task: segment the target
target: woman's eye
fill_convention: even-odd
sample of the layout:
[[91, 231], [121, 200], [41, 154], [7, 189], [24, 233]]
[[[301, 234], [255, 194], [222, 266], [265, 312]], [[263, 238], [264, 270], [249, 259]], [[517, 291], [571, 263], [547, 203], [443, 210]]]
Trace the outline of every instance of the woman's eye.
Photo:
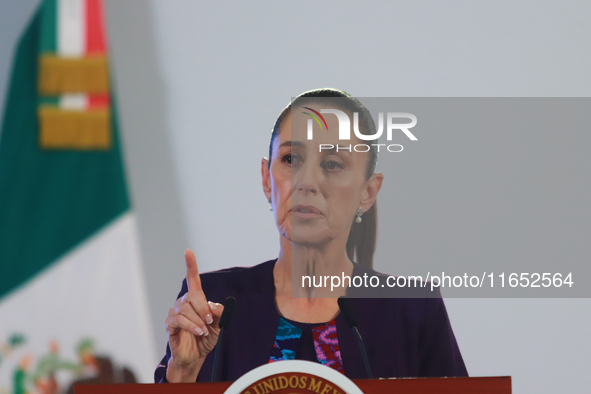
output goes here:
[[343, 165], [339, 162], [335, 161], [328, 161], [324, 163], [324, 168], [330, 171], [334, 170], [338, 170], [343, 169]]
[[287, 154], [282, 157], [282, 161], [286, 163], [291, 166], [297, 165], [301, 164], [301, 158], [298, 156], [300, 155], [292, 154]]

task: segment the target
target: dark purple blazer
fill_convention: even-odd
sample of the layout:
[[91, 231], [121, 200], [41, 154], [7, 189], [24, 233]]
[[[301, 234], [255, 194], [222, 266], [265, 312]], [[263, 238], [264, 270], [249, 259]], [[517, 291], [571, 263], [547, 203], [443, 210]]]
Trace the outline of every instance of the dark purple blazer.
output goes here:
[[[442, 298], [350, 298], [351, 304], [358, 321], [358, 329], [363, 338], [374, 377], [422, 377], [467, 376], [467, 371], [451, 327]], [[225, 334], [220, 368], [222, 381], [234, 381], [254, 368], [268, 363], [280, 317], [276, 308], [273, 269], [276, 259], [251, 267], [237, 267], [201, 274], [202, 288], [208, 300], [221, 303], [229, 296], [235, 296], [237, 303], [230, 325]], [[343, 315], [339, 314], [336, 318], [337, 333], [345, 375], [352, 379], [367, 378], [361, 354], [354, 333], [347, 325]], [[198, 382], [210, 382], [214, 351], [207, 356], [197, 379]], [[167, 344], [166, 354], [155, 372], [155, 382], [166, 382], [166, 370], [171, 351]], [[355, 263], [353, 275], [374, 275], [378, 273]], [[178, 298], [187, 292], [186, 280], [184, 280]]]

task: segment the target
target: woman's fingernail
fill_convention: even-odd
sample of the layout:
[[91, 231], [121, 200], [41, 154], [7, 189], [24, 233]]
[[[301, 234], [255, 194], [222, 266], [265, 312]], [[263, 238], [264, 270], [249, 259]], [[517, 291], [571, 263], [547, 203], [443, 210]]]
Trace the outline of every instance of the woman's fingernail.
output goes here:
[[206, 317], [206, 322], [207, 324], [211, 324], [213, 321], [213, 319], [211, 315], [209, 314], [207, 314]]
[[205, 333], [204, 332], [200, 327], [196, 327], [195, 330], [195, 331], [197, 334], [197, 335], [201, 336]]
[[209, 334], [208, 330], [206, 329], [205, 328], [204, 335], [204, 336], [208, 336]]

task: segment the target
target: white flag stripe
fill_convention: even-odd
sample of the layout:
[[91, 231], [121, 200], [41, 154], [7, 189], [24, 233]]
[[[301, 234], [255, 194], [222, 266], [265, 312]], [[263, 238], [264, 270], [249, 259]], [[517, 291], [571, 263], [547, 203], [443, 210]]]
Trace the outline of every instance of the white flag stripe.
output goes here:
[[[56, 340], [60, 346], [60, 355], [68, 360], [78, 361], [74, 349], [80, 338], [89, 337], [96, 340], [96, 355], [109, 355], [117, 365], [129, 367], [134, 373], [139, 382], [153, 383], [153, 372], [159, 360], [153, 347], [153, 333], [150, 321], [140, 256], [136, 222], [133, 214], [128, 213], [120, 217], [53, 265], [40, 275], [0, 301], [0, 340], [4, 341], [13, 333], [23, 333], [27, 339], [27, 343], [8, 357], [4, 357], [0, 372], [0, 389], [11, 386], [12, 375], [21, 358], [27, 354], [33, 355], [32, 367], [36, 365], [38, 357], [48, 353], [50, 340]], [[63, 384], [72, 381], [68, 373], [62, 373]]]
[[62, 94], [59, 99], [59, 104], [60, 108], [64, 109], [75, 110], [86, 110], [88, 107], [88, 94]]
[[86, 39], [86, 0], [57, 0], [57, 44], [58, 55], [70, 57], [79, 57], [84, 55]]

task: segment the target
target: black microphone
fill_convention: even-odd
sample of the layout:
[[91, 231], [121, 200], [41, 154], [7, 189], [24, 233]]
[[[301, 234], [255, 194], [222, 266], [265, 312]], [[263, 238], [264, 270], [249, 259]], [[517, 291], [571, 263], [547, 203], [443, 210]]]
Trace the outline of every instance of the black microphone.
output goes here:
[[218, 325], [220, 329], [220, 330], [228, 327], [232, 317], [236, 303], [236, 299], [234, 297], [230, 296], [228, 297], [227, 297], [224, 303], [224, 310], [221, 317]]
[[211, 382], [215, 382], [217, 377], [217, 371], [219, 366], [220, 354], [220, 350], [223, 344], [223, 334], [228, 327], [235, 308], [236, 303], [236, 299], [232, 296], [228, 296], [224, 302], [224, 310], [221, 317], [218, 325], [220, 329], [218, 340], [215, 351], [213, 365], [212, 369]]
[[353, 331], [355, 333], [364, 363], [367, 375], [369, 379], [373, 378], [364, 344], [361, 336], [357, 328], [357, 320], [350, 303], [348, 298], [342, 296], [338, 298], [338, 304], [341, 311], [344, 315], [346, 321], [348, 325]]

